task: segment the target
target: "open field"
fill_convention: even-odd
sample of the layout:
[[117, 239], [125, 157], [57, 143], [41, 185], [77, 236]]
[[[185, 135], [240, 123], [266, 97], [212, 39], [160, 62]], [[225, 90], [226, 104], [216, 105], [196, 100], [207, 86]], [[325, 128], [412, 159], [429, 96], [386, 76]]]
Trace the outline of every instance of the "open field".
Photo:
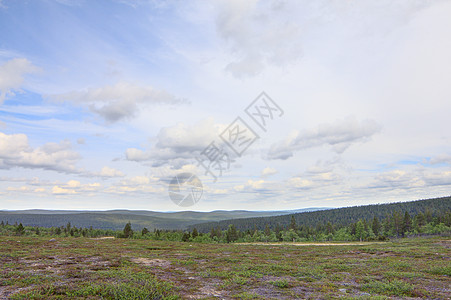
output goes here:
[[91, 299], [257, 299], [331, 298], [406, 299], [412, 298], [450, 299], [451, 291], [451, 239], [442, 237], [405, 239], [380, 243], [329, 244], [329, 246], [276, 244], [207, 244], [117, 239], [59, 238], [54, 241], [44, 238], [22, 237], [0, 237], [0, 299], [64, 299], [68, 298]]

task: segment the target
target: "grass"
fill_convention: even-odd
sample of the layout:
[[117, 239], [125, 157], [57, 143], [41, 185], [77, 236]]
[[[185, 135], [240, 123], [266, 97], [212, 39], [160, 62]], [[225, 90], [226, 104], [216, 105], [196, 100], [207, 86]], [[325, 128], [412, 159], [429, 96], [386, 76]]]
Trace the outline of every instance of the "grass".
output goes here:
[[413, 296], [414, 286], [407, 282], [400, 280], [394, 280], [390, 281], [384, 282], [377, 281], [371, 282], [362, 286], [362, 290], [367, 290], [373, 293], [383, 294], [391, 296]]
[[279, 288], [288, 288], [290, 286], [289, 281], [285, 279], [280, 279], [282, 280], [279, 280], [271, 282], [271, 284]]
[[291, 299], [295, 298], [332, 299], [338, 298], [387, 299], [391, 297], [412, 297], [446, 299], [449, 294], [449, 282], [451, 274], [451, 239], [441, 237], [404, 239], [363, 245], [303, 246], [286, 244], [274, 245], [222, 244], [204, 244], [122, 239], [98, 240], [86, 238], [58, 238], [56, 242], [49, 242], [47, 238], [31, 237], [0, 237], [0, 298], [23, 299], [178, 299], [192, 298], [207, 299], [213, 298], [236, 299]]

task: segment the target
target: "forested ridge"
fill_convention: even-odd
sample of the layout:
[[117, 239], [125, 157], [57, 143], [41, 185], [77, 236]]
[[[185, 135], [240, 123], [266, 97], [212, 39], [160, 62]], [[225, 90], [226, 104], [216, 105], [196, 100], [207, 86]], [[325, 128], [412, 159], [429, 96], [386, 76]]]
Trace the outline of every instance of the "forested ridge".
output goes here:
[[140, 226], [136, 226], [130, 222], [126, 223], [123, 230], [99, 229], [92, 226], [85, 228], [75, 226], [69, 222], [64, 226], [43, 227], [35, 226], [25, 226], [21, 223], [16, 222], [12, 224], [7, 221], [0, 221], [0, 235], [72, 237], [93, 237], [110, 236], [124, 238], [208, 243], [253, 242], [282, 242], [325, 241], [359, 241], [382, 240], [412, 236], [425, 235], [451, 235], [451, 197], [439, 198], [409, 202], [363, 206], [302, 213], [276, 217], [237, 219], [206, 224], [210, 227], [204, 227], [205, 224], [199, 224], [187, 230], [171, 230], [157, 229], [149, 230], [145, 227], [139, 230]]
[[329, 223], [337, 227], [347, 226], [360, 220], [372, 221], [376, 217], [379, 221], [396, 212], [403, 214], [406, 212], [410, 215], [414, 216], [420, 213], [425, 213], [429, 214], [433, 217], [441, 213], [449, 212], [451, 209], [451, 197], [445, 197], [405, 202], [359, 206], [309, 212], [305, 212], [280, 216], [251, 218], [228, 220], [191, 225], [189, 229], [195, 228], [199, 231], [204, 233], [209, 232], [214, 228], [220, 228], [222, 231], [228, 229], [229, 225], [234, 225], [237, 230], [245, 231], [248, 230], [264, 230], [267, 226], [274, 231], [278, 227], [286, 228], [291, 223], [293, 216], [297, 225], [308, 227], [313, 227], [324, 226]]
[[[120, 230], [129, 221], [133, 224], [135, 229], [149, 228], [150, 229], [177, 229], [182, 230], [187, 228], [187, 226], [199, 223], [238, 218], [242, 218], [266, 216], [272, 216], [295, 213], [299, 211], [246, 211], [242, 210], [226, 211], [199, 212], [193, 211], [167, 212], [124, 210], [94, 211], [33, 210], [26, 210], [22, 211], [0, 211], [0, 219], [11, 224], [17, 223], [21, 223], [26, 226], [51, 227], [65, 226], [68, 222], [77, 227], [92, 227], [98, 229], [105, 229]], [[309, 208], [302, 211], [312, 211], [326, 208]]]

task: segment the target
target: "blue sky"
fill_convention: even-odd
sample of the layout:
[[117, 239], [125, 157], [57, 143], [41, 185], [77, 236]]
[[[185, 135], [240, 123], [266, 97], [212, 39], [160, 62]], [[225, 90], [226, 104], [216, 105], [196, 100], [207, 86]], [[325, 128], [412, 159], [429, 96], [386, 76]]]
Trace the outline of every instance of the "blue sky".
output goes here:
[[[451, 1], [282, 1], [80, 1], [62, 0], [22, 1], [0, 0], [0, 209], [46, 208], [51, 209], [108, 209], [121, 208], [172, 211], [185, 209], [174, 204], [168, 196], [168, 180], [184, 171], [196, 174], [205, 186], [202, 199], [189, 209], [204, 211], [219, 209], [279, 210], [312, 207], [335, 207], [409, 200], [449, 195], [451, 184], [451, 135], [448, 129], [451, 93], [449, 82], [451, 75]], [[197, 164], [196, 159], [212, 141], [227, 148], [219, 136], [237, 116], [256, 127], [243, 111], [264, 90], [285, 112], [268, 123], [267, 132], [254, 128], [260, 138], [240, 157], [236, 157], [216, 182]]]

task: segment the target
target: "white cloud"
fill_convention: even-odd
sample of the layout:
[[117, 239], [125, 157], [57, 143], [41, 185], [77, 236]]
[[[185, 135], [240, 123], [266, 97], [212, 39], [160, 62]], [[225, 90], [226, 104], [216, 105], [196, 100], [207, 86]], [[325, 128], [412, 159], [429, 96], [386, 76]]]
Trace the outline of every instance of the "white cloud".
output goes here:
[[34, 169], [39, 169], [52, 170], [67, 173], [78, 173], [82, 171], [75, 167], [75, 163], [80, 159], [80, 155], [72, 149], [71, 143], [67, 140], [62, 141], [59, 143], [47, 143], [42, 146], [33, 149], [28, 142], [28, 137], [24, 134], [16, 134], [8, 135], [0, 132], [0, 168], [11, 169], [9, 168], [20, 167]]
[[279, 184], [274, 182], [261, 179], [257, 180], [253, 180], [251, 179], [246, 182], [246, 183], [239, 185], [235, 185], [233, 188], [234, 191], [239, 192], [251, 193], [268, 194], [278, 193], [281, 192]]
[[429, 185], [434, 186], [447, 185], [451, 185], [451, 171], [442, 171], [440, 172], [427, 172], [424, 176], [424, 181]]
[[101, 184], [96, 182], [92, 183], [88, 183], [84, 184], [79, 181], [75, 180], [70, 180], [66, 183], [53, 186], [52, 190], [52, 194], [57, 195], [72, 195], [86, 193], [98, 192], [101, 190], [102, 186]]
[[327, 41], [338, 42], [337, 49], [331, 50], [340, 53], [342, 45], [339, 43], [344, 40], [351, 42], [357, 38], [372, 36], [384, 36], [410, 20], [418, 10], [429, 6], [434, 2], [401, 0], [394, 3], [390, 1], [340, 1], [334, 2], [329, 0], [309, 2], [299, 1], [281, 1], [277, 0], [259, 1], [224, 0], [216, 3], [216, 28], [219, 35], [227, 44], [232, 58], [225, 68], [235, 77], [250, 77], [259, 74], [269, 66], [293, 66], [297, 60], [305, 54], [312, 56], [311, 49], [303, 50], [321, 38], [325, 33], [332, 35], [327, 37]]
[[277, 173], [279, 172], [275, 169], [270, 167], [267, 167], [262, 170], [261, 175], [263, 177], [268, 177]]
[[145, 176], [134, 176], [136, 177], [127, 178], [119, 182], [112, 185], [105, 190], [106, 193], [121, 194], [140, 193], [138, 194], [155, 193], [160, 194], [166, 192], [166, 186], [161, 186], [161, 184], [158, 180], [158, 178]]
[[451, 155], [445, 154], [442, 154], [435, 156], [430, 159], [429, 162], [429, 163], [435, 165], [433, 164], [437, 164], [444, 163], [451, 164]]
[[309, 148], [318, 147], [325, 145], [330, 145], [335, 152], [342, 153], [350, 146], [354, 143], [367, 141], [373, 135], [377, 133], [381, 130], [381, 126], [372, 120], [359, 121], [354, 118], [349, 118], [330, 124], [321, 124], [316, 129], [300, 131], [294, 133], [283, 141], [272, 145], [269, 150], [267, 158], [270, 159], [280, 159], [285, 160], [293, 156], [294, 152]]
[[435, 171], [426, 169], [406, 170], [401, 170], [399, 169], [379, 174], [378, 174], [368, 186], [371, 188], [389, 188], [404, 189], [421, 188], [435, 186], [442, 186], [451, 185], [451, 171]]
[[98, 88], [90, 88], [80, 91], [75, 91], [67, 93], [54, 95], [48, 95], [47, 98], [56, 101], [69, 101], [75, 104], [88, 107], [90, 111], [98, 115], [108, 122], [111, 123], [134, 117], [139, 111], [143, 107], [147, 105], [164, 104], [173, 104], [188, 103], [185, 100], [179, 99], [165, 91], [155, 89], [150, 86], [142, 86], [126, 82], [119, 82], [114, 85], [108, 85]]
[[331, 172], [321, 172], [323, 173], [305, 174], [301, 175], [290, 178], [287, 182], [287, 188], [306, 189], [321, 188], [327, 186], [336, 185], [343, 179], [338, 174]]
[[[225, 125], [217, 124], [210, 118], [193, 125], [187, 125], [183, 123], [178, 123], [177, 125], [169, 127], [163, 127], [159, 132], [152, 148], [144, 151], [136, 148], [128, 148], [125, 154], [127, 160], [136, 161], [152, 161], [154, 166], [160, 166], [166, 164], [171, 164], [175, 166], [181, 166], [193, 159], [212, 142], [218, 139], [220, 133], [225, 129]], [[221, 144], [216, 143], [217, 147]]]
[[30, 188], [26, 186], [23, 186], [19, 187], [8, 187], [6, 190], [10, 192], [12, 191], [15, 192], [26, 192], [30, 191]]
[[124, 173], [120, 171], [113, 168], [111, 168], [106, 166], [102, 168], [101, 172], [94, 174], [101, 177], [123, 177], [125, 176]]
[[149, 159], [150, 159], [151, 155], [150, 153], [136, 148], [127, 148], [126, 151], [125, 156], [126, 154], [126, 159], [132, 161], [137, 161], [137, 162], [141, 161], [145, 161]]
[[0, 66], [0, 104], [2, 104], [7, 97], [14, 96], [14, 91], [19, 91], [24, 81], [24, 75], [35, 72], [38, 69], [31, 62], [24, 58], [16, 58], [8, 61]]
[[334, 167], [334, 166], [337, 162], [337, 159], [330, 161], [318, 161], [313, 165], [307, 168], [307, 173], [311, 174], [315, 174], [328, 173], [333, 171]]
[[56, 195], [63, 195], [72, 194], [76, 194], [76, 191], [72, 189], [68, 189], [62, 188], [58, 186], [54, 186], [52, 189], [52, 193]]
[[283, 5], [279, 5], [275, 2], [265, 2], [232, 0], [234, 1], [223, 1], [217, 6], [218, 12], [216, 21], [216, 25], [219, 35], [229, 43], [234, 60], [226, 66], [226, 70], [230, 72], [236, 77], [244, 77], [257, 75], [264, 69], [267, 64], [284, 65], [300, 57], [302, 53], [302, 48], [300, 43], [301, 27], [289, 15]]
[[288, 186], [291, 187], [303, 189], [309, 189], [315, 186], [315, 184], [312, 180], [306, 179], [304, 179], [300, 177], [293, 177], [288, 180]]

